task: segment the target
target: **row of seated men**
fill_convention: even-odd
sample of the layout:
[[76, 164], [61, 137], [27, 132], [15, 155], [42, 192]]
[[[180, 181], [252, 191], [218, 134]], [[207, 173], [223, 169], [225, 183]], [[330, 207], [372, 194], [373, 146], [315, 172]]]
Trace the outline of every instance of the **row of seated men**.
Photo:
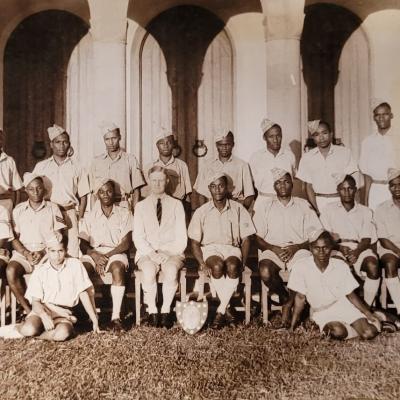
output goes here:
[[[111, 293], [113, 306], [110, 328], [117, 330], [124, 329], [120, 316], [128, 259], [126, 253], [133, 239], [136, 248], [135, 261], [138, 268], [143, 274], [144, 301], [147, 307], [150, 325], [172, 327], [171, 306], [177, 287], [178, 273], [183, 264], [187, 238], [191, 239], [192, 250], [201, 270], [208, 274], [220, 301], [212, 326], [217, 329], [236, 323], [236, 315], [229, 303], [237, 288], [242, 270], [247, 261], [253, 236], [259, 252], [259, 268], [261, 278], [271, 291], [277, 294], [283, 307], [282, 316], [283, 325], [294, 330], [306, 298], [313, 311], [312, 317], [322, 330], [340, 338], [357, 334], [364, 338], [373, 338], [379, 330], [379, 321], [370, 308], [378, 292], [380, 276], [378, 253], [386, 269], [386, 282], [396, 306], [398, 247], [398, 238], [400, 190], [400, 170], [390, 170], [388, 178], [392, 199], [377, 210], [375, 223], [370, 209], [355, 202], [356, 186], [354, 178], [349, 175], [335, 176], [341, 203], [332, 203], [321, 211], [321, 220], [305, 200], [292, 196], [293, 182], [290, 172], [277, 168], [272, 171], [276, 197], [265, 198], [258, 206], [252, 219], [244, 206], [230, 198], [227, 175], [220, 172], [209, 178], [209, 188], [212, 199], [196, 210], [187, 230], [182, 202], [165, 193], [169, 175], [163, 167], [153, 166], [148, 173], [150, 195], [144, 200], [137, 203], [133, 217], [128, 209], [115, 204], [115, 182], [105, 177], [96, 189], [98, 201], [82, 220], [79, 229], [83, 256], [79, 262], [76, 258], [65, 258], [66, 250], [61, 242], [53, 240], [66, 226], [60, 210], [54, 203], [43, 201], [45, 192], [43, 178], [32, 173], [26, 173], [23, 180], [29, 199], [15, 208], [11, 225], [6, 208], [2, 208], [2, 241], [11, 240], [14, 250], [10, 261], [4, 248], [1, 262], [6, 271], [9, 285], [28, 316], [21, 332], [25, 335], [39, 334], [45, 328], [44, 337], [49, 337], [48, 329], [58, 338], [71, 333], [73, 318], [70, 308], [76, 304], [83, 289], [88, 292], [83, 301], [94, 324], [94, 331], [99, 329], [93, 305], [93, 287], [88, 285], [87, 275], [112, 273]], [[156, 303], [156, 274], [161, 269], [164, 274], [162, 307], [159, 313]], [[353, 291], [359, 286], [350, 271], [349, 265], [353, 266], [357, 274], [366, 274], [363, 301]], [[279, 273], [283, 267], [291, 272], [286, 290]], [[26, 294], [22, 275], [33, 272]], [[57, 323], [61, 324], [62, 334], [55, 330]], [[68, 264], [77, 266], [69, 272]], [[394, 213], [387, 213], [388, 205]]]

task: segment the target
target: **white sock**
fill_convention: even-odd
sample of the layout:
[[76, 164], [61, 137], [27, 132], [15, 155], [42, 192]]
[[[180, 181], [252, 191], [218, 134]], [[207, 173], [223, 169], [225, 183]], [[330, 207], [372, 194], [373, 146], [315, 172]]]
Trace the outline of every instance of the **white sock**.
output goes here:
[[370, 306], [372, 305], [377, 294], [379, 289], [380, 282], [380, 278], [376, 279], [371, 279], [367, 277], [366, 277], [363, 288], [365, 302]]
[[400, 281], [398, 277], [393, 277], [395, 278], [385, 278], [385, 280], [388, 290], [397, 310], [397, 313], [400, 314]]
[[173, 281], [174, 282], [164, 282], [162, 286], [163, 302], [162, 308], [161, 309], [161, 313], [169, 313], [170, 311], [170, 307], [173, 300], [178, 287], [177, 283]]
[[147, 306], [147, 312], [150, 314], [157, 314], [158, 310], [156, 304], [157, 287], [157, 283], [155, 280], [154, 282], [150, 284], [146, 284], [144, 281], [142, 284], [144, 296], [144, 302]]
[[111, 320], [119, 319], [120, 315], [121, 307], [125, 290], [125, 286], [121, 286], [111, 285], [111, 287], [110, 292], [111, 290], [112, 303], [113, 303]]
[[219, 279], [214, 279], [216, 278], [211, 277], [211, 282], [214, 286], [218, 296], [220, 300], [220, 304], [217, 309], [217, 312], [224, 314], [231, 298], [236, 289], [239, 282], [239, 278], [232, 279], [228, 277], [223, 277]]

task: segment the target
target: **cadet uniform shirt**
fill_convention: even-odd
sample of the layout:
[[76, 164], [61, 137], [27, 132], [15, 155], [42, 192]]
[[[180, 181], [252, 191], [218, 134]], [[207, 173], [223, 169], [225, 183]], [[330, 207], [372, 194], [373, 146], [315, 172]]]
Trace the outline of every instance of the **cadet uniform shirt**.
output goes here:
[[398, 247], [400, 247], [400, 208], [390, 199], [381, 204], [377, 209], [375, 215], [375, 220], [377, 225], [377, 229], [378, 237], [387, 239], [394, 243]]
[[19, 235], [20, 242], [30, 251], [39, 251], [45, 248], [46, 239], [56, 231], [66, 228], [61, 212], [57, 205], [48, 201], [43, 201], [41, 205], [35, 210], [29, 205], [29, 200], [17, 205], [13, 211], [13, 224], [15, 232]]
[[92, 210], [88, 213], [87, 213], [82, 221], [79, 232], [79, 237], [85, 240], [94, 248], [107, 248], [111, 250], [118, 246], [127, 234], [132, 231], [133, 224], [132, 215], [128, 209], [118, 206], [114, 204], [110, 216], [107, 218], [103, 212], [100, 202], [96, 202]]
[[75, 307], [78, 303], [80, 293], [93, 286], [83, 265], [78, 259], [72, 258], [66, 258], [60, 270], [57, 270], [47, 261], [43, 264], [36, 267], [31, 276], [27, 286], [27, 290], [25, 296], [31, 303], [33, 298], [37, 298], [43, 303], [49, 303], [65, 307]]
[[243, 239], [255, 233], [255, 229], [249, 213], [240, 203], [231, 200], [227, 200], [224, 208], [220, 212], [215, 206], [213, 201], [211, 200], [196, 210], [189, 225], [188, 232], [188, 237], [198, 242], [203, 246], [211, 244], [231, 245], [236, 247], [240, 246]]
[[247, 197], [254, 195], [254, 191], [249, 164], [234, 156], [230, 156], [232, 157], [224, 163], [221, 162], [218, 157], [214, 160], [210, 160], [200, 171], [195, 182], [194, 189], [200, 194], [208, 198], [212, 198], [208, 188], [209, 177], [218, 172], [224, 172], [228, 177], [228, 189], [234, 199], [243, 200]]
[[288, 244], [300, 244], [306, 242], [309, 238], [308, 234], [316, 229], [322, 227], [320, 222], [316, 214], [311, 208], [308, 202], [300, 198], [292, 197], [287, 206], [283, 205], [279, 199], [275, 198], [263, 203], [261, 207], [256, 210], [253, 220], [256, 227], [257, 235], [265, 240], [267, 243], [282, 247]]
[[342, 146], [331, 145], [328, 154], [326, 158], [323, 157], [319, 149], [315, 148], [306, 153], [304, 153], [300, 161], [298, 172], [296, 176], [304, 182], [312, 184], [315, 193], [324, 194], [332, 194], [337, 192], [337, 186], [332, 176], [334, 174], [354, 174], [358, 169], [349, 149]]
[[275, 157], [267, 148], [260, 150], [253, 154], [250, 160], [250, 166], [255, 186], [260, 193], [275, 195], [274, 182], [271, 171], [274, 168], [280, 168], [291, 173], [293, 177], [295, 169], [295, 157], [291, 150], [282, 148]]
[[[149, 170], [154, 166], [160, 166], [166, 169], [169, 179], [165, 192], [175, 198], [180, 200], [184, 199], [186, 195], [192, 192], [192, 188], [187, 164], [183, 161], [179, 159], [172, 156], [170, 160], [165, 164], [159, 159], [147, 165], [144, 169], [144, 174], [147, 184], [149, 180], [148, 175]], [[146, 189], [141, 192], [146, 195], [149, 191], [148, 188], [143, 188]]]
[[92, 191], [97, 187], [97, 183], [104, 178], [108, 178], [113, 180], [117, 183], [116, 188], [116, 195], [119, 196], [132, 193], [137, 188], [144, 185], [145, 183], [137, 161], [133, 155], [121, 150], [117, 157], [113, 161], [107, 153], [100, 155], [94, 159], [90, 168], [90, 183]]
[[150, 254], [151, 252], [160, 250], [170, 255], [182, 255], [187, 245], [187, 234], [184, 209], [183, 208], [182, 202], [164, 193], [161, 197], [162, 213], [161, 224], [158, 223], [156, 211], [157, 197], [152, 194], [145, 199], [137, 203], [133, 219], [133, 240], [137, 251], [135, 257], [136, 262], [142, 257]]
[[90, 193], [88, 177], [84, 172], [83, 168], [74, 160], [68, 156], [59, 166], [53, 156], [36, 164], [33, 173], [41, 176], [45, 176], [44, 182], [48, 196], [52, 202], [56, 203], [62, 206], [75, 205], [79, 204], [78, 196], [82, 197]]
[[0, 195], [10, 190], [15, 191], [21, 189], [23, 185], [22, 181], [18, 173], [14, 159], [3, 152], [1, 152], [0, 157]]

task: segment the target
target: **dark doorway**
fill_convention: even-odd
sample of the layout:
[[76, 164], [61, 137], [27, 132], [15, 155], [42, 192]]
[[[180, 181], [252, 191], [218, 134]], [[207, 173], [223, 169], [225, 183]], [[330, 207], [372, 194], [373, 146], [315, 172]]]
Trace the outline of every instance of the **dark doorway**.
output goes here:
[[69, 59], [74, 48], [88, 31], [88, 25], [78, 17], [70, 13], [62, 11], [51, 10], [35, 14], [22, 21], [11, 35], [6, 45], [4, 60], [4, 129], [6, 133], [6, 151], [16, 159], [17, 165], [21, 174], [25, 171], [31, 170], [39, 159], [49, 155], [47, 128], [54, 123], [65, 126], [67, 70]]
[[158, 42], [165, 56], [167, 67], [167, 77], [172, 94], [172, 128], [178, 137], [178, 141], [182, 149], [182, 157], [188, 164], [193, 182], [197, 173], [197, 160], [190, 152], [197, 136], [198, 90], [202, 79], [202, 66], [207, 49], [214, 38], [224, 27], [224, 23], [212, 13], [200, 7], [186, 6], [180, 6], [168, 10], [157, 16], [146, 28]]

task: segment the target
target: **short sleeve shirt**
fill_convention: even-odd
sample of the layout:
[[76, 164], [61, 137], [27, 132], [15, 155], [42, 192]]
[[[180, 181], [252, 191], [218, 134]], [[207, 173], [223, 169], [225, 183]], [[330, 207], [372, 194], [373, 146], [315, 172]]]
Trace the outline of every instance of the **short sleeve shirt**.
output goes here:
[[292, 197], [286, 206], [282, 204], [280, 200], [276, 198], [272, 198], [262, 204], [262, 207], [257, 209], [253, 218], [257, 233], [257, 235], [264, 239], [267, 243], [282, 247], [282, 246], [292, 244], [300, 244], [309, 240], [309, 234], [317, 229], [322, 227], [320, 222], [315, 212], [313, 211], [308, 202], [300, 198]]
[[100, 202], [96, 202], [92, 210], [86, 214], [80, 225], [79, 234], [80, 238], [86, 240], [93, 248], [104, 247], [112, 249], [118, 246], [127, 234], [132, 231], [133, 225], [132, 215], [128, 209], [118, 206], [114, 204], [110, 216], [107, 218], [102, 210]]
[[306, 296], [308, 302], [313, 309], [318, 309], [329, 305], [352, 293], [358, 287], [358, 283], [353, 276], [347, 264], [342, 260], [334, 258], [330, 258], [328, 266], [323, 273], [316, 265], [313, 256], [309, 256], [299, 260], [294, 264], [289, 277], [288, 288]]
[[43, 201], [41, 205], [35, 210], [30, 206], [29, 200], [19, 204], [13, 209], [13, 223], [14, 231], [19, 235], [19, 239], [24, 246], [30, 251], [35, 251], [44, 250], [46, 239], [57, 231], [66, 228], [61, 212], [57, 205], [49, 201]]
[[335, 240], [342, 239], [347, 239], [359, 241], [364, 238], [368, 238], [371, 239], [371, 243], [375, 243], [377, 240], [376, 227], [373, 218], [373, 213], [371, 209], [360, 204], [356, 203], [350, 211], [346, 211], [341, 202], [328, 204], [321, 212], [320, 218], [324, 228], [332, 234]]
[[243, 239], [255, 233], [255, 229], [249, 213], [240, 203], [232, 200], [227, 200], [225, 206], [222, 211], [219, 211], [211, 200], [197, 209], [194, 214], [188, 228], [188, 237], [204, 245], [215, 244], [231, 245], [239, 247]]
[[293, 177], [295, 170], [295, 157], [292, 151], [286, 148], [282, 148], [275, 157], [267, 148], [260, 150], [253, 154], [250, 160], [250, 165], [255, 187], [256, 187], [259, 192], [269, 194], [275, 194], [274, 186], [274, 182], [271, 171], [274, 168], [280, 168], [291, 173]]
[[44, 181], [47, 193], [51, 201], [62, 206], [74, 205], [78, 205], [79, 203], [78, 197], [82, 197], [90, 193], [88, 176], [84, 171], [84, 170], [76, 161], [69, 157], [66, 158], [63, 163], [59, 164], [58, 165], [53, 156], [36, 164], [34, 171], [32, 172], [45, 177]]
[[389, 240], [394, 243], [398, 247], [400, 247], [400, 208], [394, 203], [392, 199], [389, 199], [378, 206], [375, 212], [375, 219], [377, 227], [377, 233], [379, 238], [384, 238]]
[[135, 156], [126, 152], [121, 150], [117, 157], [113, 161], [107, 153], [97, 157], [93, 161], [89, 172], [91, 190], [93, 191], [96, 187], [99, 181], [105, 178], [113, 179], [116, 183], [116, 195], [131, 194], [135, 189], [144, 185], [145, 183], [141, 170]]
[[22, 181], [18, 172], [16, 166], [14, 159], [3, 152], [1, 152], [0, 157], [0, 195], [10, 190], [15, 191], [21, 189], [23, 185]]
[[10, 217], [8, 210], [4, 207], [0, 205], [0, 239], [4, 239], [11, 240], [14, 238]]
[[326, 194], [332, 194], [337, 192], [337, 186], [332, 174], [352, 174], [358, 171], [357, 165], [353, 158], [349, 149], [342, 146], [338, 146], [332, 144], [326, 158], [321, 153], [318, 147], [313, 149], [306, 153], [304, 153], [300, 161], [298, 171], [296, 176], [304, 182], [312, 184], [315, 193]]
[[254, 189], [249, 164], [234, 156], [232, 156], [229, 160], [223, 163], [218, 158], [211, 160], [200, 170], [195, 183], [194, 188], [198, 193], [210, 199], [211, 195], [208, 188], [209, 182], [209, 178], [218, 172], [224, 172], [228, 177], [228, 189], [234, 199], [239, 200], [243, 200], [247, 197], [254, 195]]
[[43, 303], [48, 303], [60, 306], [69, 307], [73, 307], [78, 304], [80, 292], [81, 293], [93, 285], [82, 263], [77, 259], [67, 257], [59, 271], [51, 265], [50, 261], [46, 261], [43, 265], [38, 266], [33, 272], [28, 283], [25, 296], [31, 303], [33, 298], [39, 299]]

